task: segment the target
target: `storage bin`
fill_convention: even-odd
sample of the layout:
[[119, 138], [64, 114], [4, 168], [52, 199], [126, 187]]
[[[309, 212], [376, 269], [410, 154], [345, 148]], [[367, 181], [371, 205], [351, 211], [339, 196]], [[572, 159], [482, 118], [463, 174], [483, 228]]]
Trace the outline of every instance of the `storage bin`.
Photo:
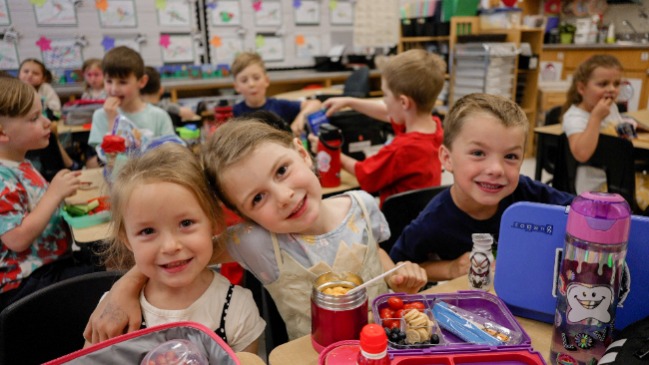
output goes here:
[[402, 19], [401, 20], [401, 29], [402, 37], [414, 37], [415, 35], [415, 25], [412, 19], [406, 18]]
[[499, 8], [497, 9], [492, 9], [482, 10], [479, 15], [480, 23], [480, 27], [482, 30], [497, 29], [511, 29], [520, 27], [522, 14], [522, 10], [517, 8]]

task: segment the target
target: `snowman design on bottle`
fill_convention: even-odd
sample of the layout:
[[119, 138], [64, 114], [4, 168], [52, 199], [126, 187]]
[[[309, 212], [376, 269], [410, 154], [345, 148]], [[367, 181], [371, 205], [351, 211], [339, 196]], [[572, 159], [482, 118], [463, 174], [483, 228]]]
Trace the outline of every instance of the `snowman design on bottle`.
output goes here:
[[490, 272], [491, 262], [490, 258], [486, 253], [478, 251], [479, 252], [473, 252], [470, 257], [470, 262], [469, 279], [473, 288], [479, 289], [488, 287], [490, 284]]

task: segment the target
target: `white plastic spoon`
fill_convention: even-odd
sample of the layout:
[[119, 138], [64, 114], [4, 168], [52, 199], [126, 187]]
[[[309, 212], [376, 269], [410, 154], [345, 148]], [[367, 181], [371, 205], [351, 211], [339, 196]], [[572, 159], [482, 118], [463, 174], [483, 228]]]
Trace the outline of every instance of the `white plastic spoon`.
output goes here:
[[357, 291], [363, 288], [365, 288], [371, 285], [377, 281], [383, 278], [397, 270], [406, 264], [405, 262], [404, 262], [385, 272], [367, 281], [360, 285], [353, 288], [346, 293], [348, 294], [352, 294]]

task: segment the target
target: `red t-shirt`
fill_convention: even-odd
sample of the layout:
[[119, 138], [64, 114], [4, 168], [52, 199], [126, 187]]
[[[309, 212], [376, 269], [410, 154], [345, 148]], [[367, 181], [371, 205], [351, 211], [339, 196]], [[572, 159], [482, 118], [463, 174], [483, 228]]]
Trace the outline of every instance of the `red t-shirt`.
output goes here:
[[433, 134], [416, 132], [401, 133], [395, 128], [397, 134], [391, 143], [380, 149], [378, 153], [355, 164], [355, 174], [362, 189], [370, 193], [379, 192], [381, 204], [391, 195], [410, 190], [440, 185], [442, 171], [439, 156], [439, 149], [443, 141], [443, 132], [441, 122], [438, 117], [433, 117], [438, 129]]

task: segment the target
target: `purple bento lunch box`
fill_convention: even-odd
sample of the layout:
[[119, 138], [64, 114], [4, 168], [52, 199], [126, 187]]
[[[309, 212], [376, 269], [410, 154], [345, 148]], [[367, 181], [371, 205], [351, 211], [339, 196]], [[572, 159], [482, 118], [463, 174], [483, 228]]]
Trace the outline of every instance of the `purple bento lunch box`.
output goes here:
[[[374, 322], [382, 324], [380, 313], [381, 309], [388, 307], [388, 297], [398, 297], [402, 299], [404, 304], [418, 301], [423, 303], [425, 307], [424, 312], [434, 321], [432, 333], [440, 333], [439, 344], [400, 345], [389, 341], [388, 353], [393, 357], [393, 363], [398, 360], [398, 364], [424, 364], [417, 359], [427, 359], [431, 360], [445, 358], [455, 364], [454, 358], [461, 363], [470, 359], [472, 364], [506, 364], [511, 365], [546, 364], [542, 356], [531, 348], [531, 339], [509, 310], [503, 301], [493, 294], [481, 291], [461, 291], [453, 293], [425, 294], [413, 294], [395, 293], [379, 295], [373, 302], [372, 307]], [[508, 344], [494, 346], [468, 343], [445, 329], [440, 328], [432, 313], [432, 308], [437, 301], [442, 301], [448, 304], [471, 312], [487, 320], [518, 334], [518, 340]], [[445, 360], [439, 364], [448, 364]]]

